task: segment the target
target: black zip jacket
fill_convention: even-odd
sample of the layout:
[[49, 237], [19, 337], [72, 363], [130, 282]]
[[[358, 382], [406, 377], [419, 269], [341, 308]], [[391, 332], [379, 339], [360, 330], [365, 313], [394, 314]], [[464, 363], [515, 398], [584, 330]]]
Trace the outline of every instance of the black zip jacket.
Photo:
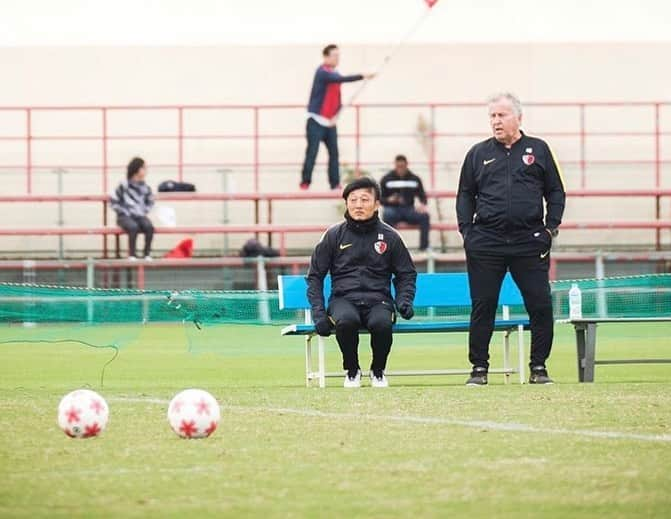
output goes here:
[[[422, 204], [427, 204], [427, 197], [421, 179], [410, 171], [404, 176], [397, 174], [395, 170], [390, 170], [380, 181], [382, 204], [389, 206], [414, 207], [415, 198], [419, 199]], [[397, 204], [389, 202], [389, 198], [395, 194], [400, 195], [400, 200]]]
[[561, 223], [565, 204], [565, 192], [559, 167], [550, 148], [543, 140], [522, 134], [522, 138], [508, 149], [494, 138], [488, 139], [472, 147], [466, 156], [461, 171], [456, 206], [459, 229], [464, 238], [464, 245], [467, 250], [480, 250], [503, 249], [511, 253], [534, 252], [539, 248], [549, 248], [552, 239], [545, 229], [557, 229]]
[[326, 315], [326, 307], [323, 294], [323, 280], [330, 271], [332, 281], [331, 298], [342, 297], [356, 304], [393, 303], [390, 285], [393, 276], [397, 306], [403, 303], [413, 304], [416, 288], [416, 270], [411, 257], [401, 237], [393, 228], [379, 220], [377, 213], [371, 219], [364, 221], [355, 221], [346, 213], [345, 221], [329, 228], [324, 234], [314, 250], [306, 279], [308, 285], [307, 296], [312, 308], [312, 317], [315, 322]]

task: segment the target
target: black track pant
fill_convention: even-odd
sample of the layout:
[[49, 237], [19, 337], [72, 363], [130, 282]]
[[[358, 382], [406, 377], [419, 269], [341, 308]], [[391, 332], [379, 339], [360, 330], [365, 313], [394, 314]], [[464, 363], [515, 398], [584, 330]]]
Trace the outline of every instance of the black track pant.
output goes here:
[[328, 308], [328, 314], [335, 321], [336, 337], [343, 356], [343, 368], [348, 371], [353, 372], [360, 368], [358, 356], [359, 330], [362, 326], [370, 331], [371, 337], [372, 360], [371, 371], [385, 370], [387, 360], [392, 344], [392, 326], [395, 320], [395, 314], [391, 304], [379, 303], [373, 305], [361, 304], [355, 304], [343, 298], [332, 299]]
[[154, 232], [154, 228], [148, 217], [136, 216], [120, 215], [117, 220], [117, 224], [128, 233], [129, 239], [129, 256], [136, 256], [136, 246], [138, 233], [144, 233], [145, 237], [144, 248], [144, 256], [149, 256], [151, 252], [151, 245]]
[[406, 222], [412, 225], [418, 225], [420, 228], [420, 250], [424, 250], [428, 248], [429, 244], [430, 220], [429, 213], [422, 213], [417, 211], [411, 206], [385, 206], [383, 213], [383, 217], [385, 222], [394, 227], [401, 222]]
[[552, 304], [549, 281], [549, 252], [542, 259], [540, 254], [517, 256], [481, 252], [467, 251], [467, 265], [472, 305], [469, 339], [469, 359], [472, 365], [489, 368], [489, 345], [492, 335], [500, 290], [506, 271], [510, 270], [512, 276], [522, 294], [527, 312], [530, 318], [531, 338], [531, 351], [530, 366], [544, 366], [551, 350], [553, 339], [553, 319]]
[[310, 184], [312, 180], [312, 175], [321, 141], [325, 144], [329, 155], [328, 168], [328, 173], [329, 183], [331, 188], [335, 188], [340, 184], [339, 163], [339, 156], [337, 130], [335, 126], [329, 127], [322, 126], [311, 118], [309, 118], [306, 125], [306, 131], [307, 145], [304, 162], [302, 170], [302, 178], [300, 182]]

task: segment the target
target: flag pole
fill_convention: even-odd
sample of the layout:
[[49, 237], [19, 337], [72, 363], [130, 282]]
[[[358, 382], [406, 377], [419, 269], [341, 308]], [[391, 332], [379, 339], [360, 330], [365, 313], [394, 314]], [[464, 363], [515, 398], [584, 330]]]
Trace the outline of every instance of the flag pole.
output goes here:
[[[439, 0], [424, 0], [428, 8], [424, 12], [411, 27], [388, 52], [383, 60], [378, 66], [374, 73], [377, 76], [387, 65], [400, 49], [417, 31], [428, 17], [431, 12], [433, 7]], [[351, 106], [359, 95], [364, 91], [370, 80], [366, 78], [360, 85], [358, 89], [354, 92], [348, 101], [344, 106]]]

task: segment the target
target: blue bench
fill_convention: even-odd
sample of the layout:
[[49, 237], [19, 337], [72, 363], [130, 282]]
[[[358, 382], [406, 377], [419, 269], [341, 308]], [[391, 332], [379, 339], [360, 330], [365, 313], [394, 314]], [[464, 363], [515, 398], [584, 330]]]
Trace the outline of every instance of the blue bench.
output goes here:
[[[304, 323], [288, 325], [281, 332], [283, 336], [301, 335], [305, 337], [305, 357], [306, 385], [310, 386], [311, 380], [318, 379], [320, 387], [325, 387], [327, 377], [343, 377], [343, 372], [326, 372], [325, 359], [325, 340], [316, 334], [307, 297], [307, 285], [304, 276], [278, 276], [279, 300], [280, 309], [304, 311]], [[504, 332], [503, 351], [503, 368], [490, 368], [490, 373], [504, 374], [506, 384], [511, 374], [518, 373], [520, 384], [525, 382], [525, 366], [526, 360], [524, 354], [523, 331], [529, 327], [528, 318], [520, 319], [510, 319], [509, 307], [523, 304], [522, 295], [509, 274], [504, 279], [499, 299], [501, 317], [495, 321], [495, 330]], [[417, 280], [417, 291], [414, 303], [416, 309], [426, 308], [430, 318], [437, 307], [470, 307], [471, 303], [467, 274], [463, 273], [438, 273], [436, 274], [419, 274]], [[393, 333], [467, 332], [471, 324], [466, 320], [424, 320], [416, 317], [409, 321], [399, 320], [394, 326]], [[435, 370], [387, 371], [388, 376], [459, 375], [469, 374], [471, 369], [442, 369]], [[518, 364], [516, 368], [511, 367], [509, 337], [513, 331], [518, 331]], [[313, 337], [318, 337], [318, 369], [314, 372], [312, 357], [312, 341]], [[325, 298], [327, 302], [330, 292], [330, 277], [326, 277], [324, 285]]]

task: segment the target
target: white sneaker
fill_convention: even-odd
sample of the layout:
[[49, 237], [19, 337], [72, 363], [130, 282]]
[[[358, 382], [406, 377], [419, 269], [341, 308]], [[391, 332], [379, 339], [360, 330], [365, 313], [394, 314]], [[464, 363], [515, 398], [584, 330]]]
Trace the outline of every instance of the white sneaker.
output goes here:
[[389, 384], [383, 371], [380, 377], [376, 377], [373, 372], [372, 370], [370, 373], [371, 385], [372, 387], [379, 388], [384, 388], [389, 387]]
[[128, 257], [128, 260], [131, 261], [137, 261], [137, 257], [132, 255]]
[[358, 370], [354, 378], [350, 378], [346, 372], [343, 387], [346, 388], [361, 388], [361, 370]]
[[153, 261], [153, 258], [149, 255], [148, 255], [144, 257], [144, 260], [147, 261]]

